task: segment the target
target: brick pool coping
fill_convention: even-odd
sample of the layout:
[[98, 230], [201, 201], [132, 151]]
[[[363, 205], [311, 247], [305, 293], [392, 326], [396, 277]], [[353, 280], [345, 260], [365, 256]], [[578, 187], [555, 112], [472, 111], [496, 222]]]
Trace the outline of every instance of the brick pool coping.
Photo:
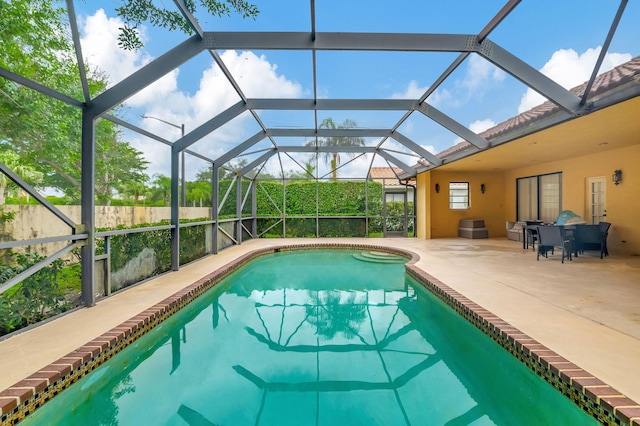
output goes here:
[[348, 249], [376, 251], [400, 255], [409, 259], [405, 266], [408, 274], [470, 322], [601, 423], [607, 425], [640, 426], [640, 404], [627, 397], [605, 383], [535, 340], [416, 266], [419, 257], [412, 252], [384, 246], [353, 244], [319, 244], [284, 245], [254, 250], [241, 256], [147, 309], [1, 392], [0, 397], [0, 423], [10, 425], [16, 424], [68, 387], [112, 357], [147, 332], [207, 291], [221, 280], [250, 261], [263, 255], [277, 252], [310, 249]]

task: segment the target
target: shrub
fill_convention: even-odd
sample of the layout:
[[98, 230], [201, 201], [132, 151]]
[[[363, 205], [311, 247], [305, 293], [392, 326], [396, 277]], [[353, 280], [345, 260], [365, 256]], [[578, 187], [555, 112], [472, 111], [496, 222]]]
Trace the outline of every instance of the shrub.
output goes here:
[[[122, 269], [145, 249], [151, 249], [156, 259], [156, 268], [147, 278], [168, 271], [171, 267], [171, 230], [154, 230], [110, 236], [110, 265], [112, 274]], [[203, 225], [180, 228], [180, 264], [186, 263], [206, 255], [206, 233], [207, 226]], [[152, 224], [142, 224], [128, 227], [120, 226], [114, 229], [131, 229], [167, 225], [168, 220]], [[104, 254], [104, 238], [96, 238], [97, 254]], [[121, 285], [126, 286], [137, 282], [140, 278], [133, 278]], [[208, 220], [208, 218], [199, 218], [191, 220], [183, 220], [182, 223]], [[113, 229], [102, 228], [96, 231], [108, 231]]]
[[[180, 265], [197, 259], [206, 255], [206, 230], [209, 228], [205, 225], [198, 225], [196, 226], [184, 227], [180, 229]], [[195, 219], [194, 221], [201, 221], [204, 219]]]
[[[64, 292], [59, 283], [58, 277], [65, 264], [63, 260], [58, 259], [27, 278], [0, 296], [0, 336], [38, 322], [63, 312], [70, 308], [70, 304], [66, 301]], [[0, 281], [4, 282], [43, 260], [43, 256], [30, 251], [23, 253], [12, 253], [11, 257], [16, 260], [10, 264], [0, 265]]]

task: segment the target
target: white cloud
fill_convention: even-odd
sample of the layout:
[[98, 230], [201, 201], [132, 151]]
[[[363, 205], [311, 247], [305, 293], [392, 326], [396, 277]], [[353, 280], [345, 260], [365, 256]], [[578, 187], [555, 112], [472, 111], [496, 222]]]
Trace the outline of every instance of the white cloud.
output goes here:
[[[212, 61], [210, 67], [203, 70], [201, 75], [192, 77], [199, 78], [199, 85], [193, 94], [180, 90], [179, 70], [174, 70], [127, 100], [125, 104], [137, 114], [156, 117], [176, 125], [184, 124], [187, 133], [214, 117], [241, 99], [217, 65]], [[119, 18], [109, 18], [102, 9], [84, 20], [82, 44], [84, 55], [91, 68], [107, 75], [111, 86], [125, 78], [155, 58], [141, 50], [131, 52], [120, 49], [117, 45], [118, 28], [124, 24]], [[221, 55], [224, 64], [230, 71], [247, 97], [300, 97], [303, 91], [301, 85], [288, 79], [277, 71], [277, 65], [270, 63], [264, 55], [258, 57], [252, 52], [225, 51]], [[192, 146], [193, 150], [214, 159], [223, 154], [230, 147], [246, 139], [251, 128], [258, 126], [248, 113], [244, 113]], [[126, 133], [132, 145], [144, 152], [146, 158], [150, 163], [148, 174], [160, 173], [167, 174], [170, 162], [169, 149], [156, 148], [159, 143], [132, 133]], [[180, 135], [180, 129], [168, 125], [157, 120], [140, 120], [140, 126], [170, 141], [176, 140]], [[193, 176], [198, 170], [193, 170], [188, 166], [197, 162], [187, 160], [187, 174]], [[142, 37], [146, 37], [142, 27]]]
[[430, 145], [420, 145], [422, 148], [429, 152], [436, 155], [437, 151], [435, 147], [436, 146]]
[[491, 81], [500, 82], [505, 79], [505, 72], [501, 70], [480, 56], [478, 55], [470, 55], [468, 61], [468, 65], [465, 77], [460, 83], [460, 86], [466, 89], [470, 95], [471, 95], [481, 90]]
[[[541, 68], [540, 72], [550, 78], [565, 88], [570, 89], [583, 83], [589, 80], [599, 54], [601, 50], [601, 45], [596, 48], [590, 48], [580, 55], [573, 49], [562, 49], [554, 52], [550, 60]], [[518, 114], [526, 111], [546, 101], [546, 98], [529, 88], [523, 96], [518, 109]], [[607, 53], [599, 71], [601, 73], [609, 70], [621, 64], [630, 60], [632, 56], [630, 54], [614, 53]]]
[[[119, 28], [123, 26], [123, 21], [119, 18], [108, 17], [103, 9], [99, 9], [95, 14], [84, 18], [81, 42], [83, 49], [83, 53], [91, 69], [100, 74], [105, 76], [109, 87], [119, 82], [153, 60], [154, 58], [141, 49], [133, 51], [125, 50], [118, 47], [118, 40]], [[160, 102], [180, 102], [174, 95], [177, 89], [178, 70], [174, 70], [127, 100], [127, 105], [133, 107], [139, 107]], [[147, 40], [145, 29], [140, 27], [142, 42]]]
[[[468, 127], [470, 130], [477, 134], [481, 133], [486, 130], [495, 126], [497, 124], [491, 119], [487, 118], [482, 120], [477, 120], [471, 123]], [[458, 138], [453, 141], [452, 147], [465, 140], [461, 138]]]
[[221, 56], [225, 64], [231, 73], [237, 80], [239, 85], [247, 97], [252, 98], [257, 98], [262, 97], [266, 98], [273, 97], [288, 98], [299, 97], [302, 92], [302, 88], [300, 84], [290, 81], [283, 75], [277, 73], [277, 65], [269, 63], [265, 55], [257, 56], [251, 52], [246, 52], [226, 51]]
[[404, 92], [395, 92], [391, 95], [391, 99], [419, 99], [427, 91], [428, 87], [422, 87], [418, 86], [418, 84], [415, 80], [411, 80], [408, 85]]
[[[506, 73], [478, 55], [470, 55], [466, 63], [466, 69], [462, 78], [454, 81], [450, 87], [438, 87], [427, 99], [428, 103], [437, 107], [447, 105], [455, 107], [460, 107], [466, 104], [466, 101], [475, 96], [481, 97], [487, 89], [494, 83], [500, 83], [505, 79]], [[406, 93], [412, 93], [411, 89], [415, 88], [422, 91], [421, 96], [426, 90], [426, 88], [419, 88], [413, 80], [408, 87]]]
[[438, 88], [427, 98], [427, 102], [433, 106], [437, 107], [451, 101], [453, 98], [453, 94], [449, 90], [442, 88]]
[[[436, 89], [428, 98], [428, 102], [435, 106], [460, 97], [467, 99], [472, 96], [483, 92], [489, 82], [500, 82], [504, 80], [506, 74], [501, 70], [489, 62], [478, 55], [470, 55], [467, 63], [467, 67], [463, 79], [455, 82], [454, 89], [455, 93], [451, 93], [451, 89], [440, 88]], [[392, 99], [418, 99], [428, 90], [428, 86], [420, 87], [417, 81], [411, 80], [404, 91], [398, 92], [394, 92], [391, 96]]]
[[495, 126], [496, 124], [493, 120], [489, 119], [485, 119], [481, 120], [477, 120], [473, 122], [469, 125], [469, 129], [475, 133], [478, 134], [486, 130]]
[[[277, 73], [277, 66], [268, 62], [265, 56], [257, 56], [250, 52], [225, 51], [221, 56], [224, 63], [237, 80], [243, 92], [247, 97], [264, 98], [285, 98], [300, 97], [302, 92], [302, 86], [285, 78]], [[191, 130], [209, 120], [241, 99], [226, 78], [217, 64], [213, 64], [203, 72], [197, 92], [190, 96], [186, 96], [186, 109], [182, 113]], [[192, 149], [214, 159], [223, 154], [231, 145], [236, 145], [248, 137], [248, 120], [252, 120], [250, 113], [244, 113], [195, 144]], [[173, 108], [171, 104], [164, 108]], [[255, 120], [252, 124], [257, 128]]]
[[[285, 76], [277, 74], [277, 66], [269, 63], [264, 55], [259, 57], [250, 52], [225, 51], [221, 56], [225, 65], [236, 79], [244, 94], [251, 98], [270, 98], [275, 97], [290, 98], [302, 96], [302, 88], [300, 84], [287, 80]], [[194, 117], [196, 122], [201, 123], [226, 109], [240, 100], [238, 95], [217, 65], [213, 64], [203, 72], [198, 90], [191, 99], [191, 109], [190, 114]]]
[[[106, 74], [110, 86], [120, 81], [142, 66], [150, 62], [152, 58], [142, 50], [130, 51], [120, 49], [117, 45], [117, 39], [119, 32], [119, 27], [123, 27], [123, 21], [119, 18], [109, 18], [103, 9], [98, 9], [95, 14], [85, 18], [82, 32], [84, 36], [80, 39], [85, 59], [93, 70]], [[146, 36], [143, 29], [140, 35], [144, 43]]]

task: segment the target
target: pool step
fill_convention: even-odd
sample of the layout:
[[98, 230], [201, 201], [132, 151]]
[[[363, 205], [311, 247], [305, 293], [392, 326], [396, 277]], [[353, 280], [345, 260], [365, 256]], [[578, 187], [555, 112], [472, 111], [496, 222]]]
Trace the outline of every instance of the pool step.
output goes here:
[[358, 253], [354, 253], [353, 256], [355, 259], [368, 262], [379, 263], [404, 263], [408, 260], [401, 256], [396, 255], [388, 253], [376, 251], [365, 251]]

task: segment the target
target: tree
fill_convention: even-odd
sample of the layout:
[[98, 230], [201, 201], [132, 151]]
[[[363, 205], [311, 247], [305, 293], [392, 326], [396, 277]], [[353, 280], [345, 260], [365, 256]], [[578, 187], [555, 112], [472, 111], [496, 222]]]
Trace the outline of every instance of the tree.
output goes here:
[[307, 179], [315, 177], [314, 173], [316, 169], [314, 158], [311, 158], [303, 164], [304, 171], [296, 171], [292, 170], [287, 173], [287, 178], [302, 179]]
[[[143, 46], [137, 28], [144, 21], [156, 26], [167, 28], [172, 31], [178, 29], [188, 34], [193, 34], [193, 29], [189, 23], [179, 11], [157, 6], [150, 0], [123, 0], [123, 6], [116, 9], [117, 14], [125, 20], [125, 25], [120, 30], [118, 46], [127, 50], [133, 50]], [[197, 11], [197, 5], [214, 16], [230, 16], [232, 11], [239, 14], [244, 18], [250, 17], [255, 19], [259, 12], [256, 6], [244, 0], [226, 0], [222, 1], [214, 0], [188, 0], [184, 2], [187, 9], [195, 15]]]
[[153, 177], [152, 186], [150, 190], [151, 195], [150, 198], [152, 202], [156, 202], [162, 199], [163, 206], [167, 206], [169, 202], [171, 194], [171, 179], [168, 177], [161, 174], [155, 174]]
[[[43, 186], [57, 188], [74, 201], [80, 200], [81, 174], [81, 112], [79, 108], [46, 96], [6, 79], [0, 80], [0, 151], [13, 150], [20, 156], [21, 164], [31, 167], [43, 175]], [[53, 7], [53, 0], [14, 0], [0, 3], [0, 43], [0, 66], [76, 99], [84, 99], [73, 47], [63, 24], [66, 18], [64, 9]], [[96, 197], [101, 204], [108, 204], [114, 189], [128, 181], [145, 182], [146, 163], [141, 153], [122, 140], [116, 125], [106, 120], [98, 120], [96, 124]], [[93, 72], [88, 75], [90, 93], [102, 92], [106, 87], [105, 77]]]
[[118, 190], [119, 193], [128, 197], [132, 200], [134, 206], [136, 206], [141, 196], [145, 195], [148, 191], [148, 189], [144, 183], [136, 181], [128, 181], [122, 186]]
[[[53, 0], [13, 0], [0, 2], [0, 21], [1, 25], [0, 40], [2, 47], [0, 51], [0, 66], [20, 74], [28, 78], [43, 82], [52, 71], [56, 71], [59, 55], [65, 55], [70, 45], [61, 19], [65, 13], [64, 9], [53, 7]], [[3, 90], [15, 84], [2, 78], [0, 85]], [[2, 92], [0, 98], [11, 101], [9, 93]], [[40, 60], [33, 61], [33, 57]]]
[[[25, 116], [24, 121], [30, 124], [35, 131], [29, 131], [22, 133], [0, 130], [0, 135], [4, 140], [0, 145], [0, 149], [14, 149], [19, 155], [25, 165], [29, 165], [43, 176], [43, 186], [58, 189], [72, 200], [79, 201], [81, 190], [81, 158], [79, 121], [68, 120], [69, 115], [59, 120], [53, 117], [41, 120], [44, 123], [35, 123], [35, 118]], [[128, 143], [121, 140], [121, 134], [113, 123], [101, 119], [96, 125], [95, 192], [97, 203], [108, 206], [115, 189], [135, 182], [144, 184], [147, 179], [145, 172], [148, 162], [143, 158], [143, 154]], [[76, 111], [70, 110], [70, 115]]]
[[[8, 150], [0, 152], [0, 162], [3, 163], [17, 175], [29, 184], [34, 185], [38, 184], [42, 182], [43, 174], [39, 172], [29, 165], [22, 164], [20, 156], [15, 152], [11, 150]], [[5, 204], [5, 193], [9, 180], [4, 174], [0, 172], [0, 205]]]
[[[241, 169], [248, 164], [247, 160], [243, 158], [234, 162], [232, 161], [228, 163], [226, 167], [220, 167], [218, 172], [218, 176], [219, 180], [227, 179], [231, 179], [235, 176], [237, 171]], [[212, 170], [213, 166], [209, 165], [199, 171], [196, 175], [196, 181], [207, 182], [211, 182], [212, 174]]]
[[[317, 145], [324, 147], [360, 147], [365, 146], [364, 138], [360, 137], [346, 136], [340, 136], [336, 137], [326, 137], [318, 138]], [[357, 123], [353, 120], [349, 119], [345, 119], [342, 124], [336, 125], [332, 119], [333, 118], [326, 118], [321, 123], [319, 128], [334, 129], [352, 129], [357, 127]], [[337, 169], [340, 164], [340, 153], [336, 152], [327, 153], [323, 153], [324, 160], [329, 163], [331, 168], [332, 177], [333, 181], [337, 179]], [[317, 141], [313, 140], [306, 143], [306, 146], [315, 146]], [[353, 158], [355, 155], [352, 153], [349, 155]]]
[[311, 324], [316, 327], [316, 334], [323, 337], [327, 340], [331, 340], [339, 333], [348, 339], [352, 339], [358, 335], [360, 327], [365, 320], [367, 315], [365, 301], [365, 297], [355, 292], [344, 292], [335, 290], [325, 291], [312, 291], [308, 290], [309, 299], [316, 303], [310, 304], [306, 307], [307, 321]]
[[186, 182], [186, 198], [192, 205], [194, 207], [199, 204], [199, 207], [203, 207], [203, 205], [211, 205], [211, 199], [212, 187], [210, 183], [202, 181], [197, 181], [193, 182]]
[[[137, 193], [136, 197], [142, 194], [146, 188], [148, 177], [145, 173], [148, 163], [143, 157], [142, 153], [126, 142], [119, 140], [120, 133], [114, 128], [107, 127], [102, 135], [96, 128], [96, 182], [95, 187], [97, 200], [103, 205], [108, 205], [113, 194], [114, 189], [119, 191], [125, 188], [136, 188]], [[113, 126], [109, 121], [101, 124]]]

